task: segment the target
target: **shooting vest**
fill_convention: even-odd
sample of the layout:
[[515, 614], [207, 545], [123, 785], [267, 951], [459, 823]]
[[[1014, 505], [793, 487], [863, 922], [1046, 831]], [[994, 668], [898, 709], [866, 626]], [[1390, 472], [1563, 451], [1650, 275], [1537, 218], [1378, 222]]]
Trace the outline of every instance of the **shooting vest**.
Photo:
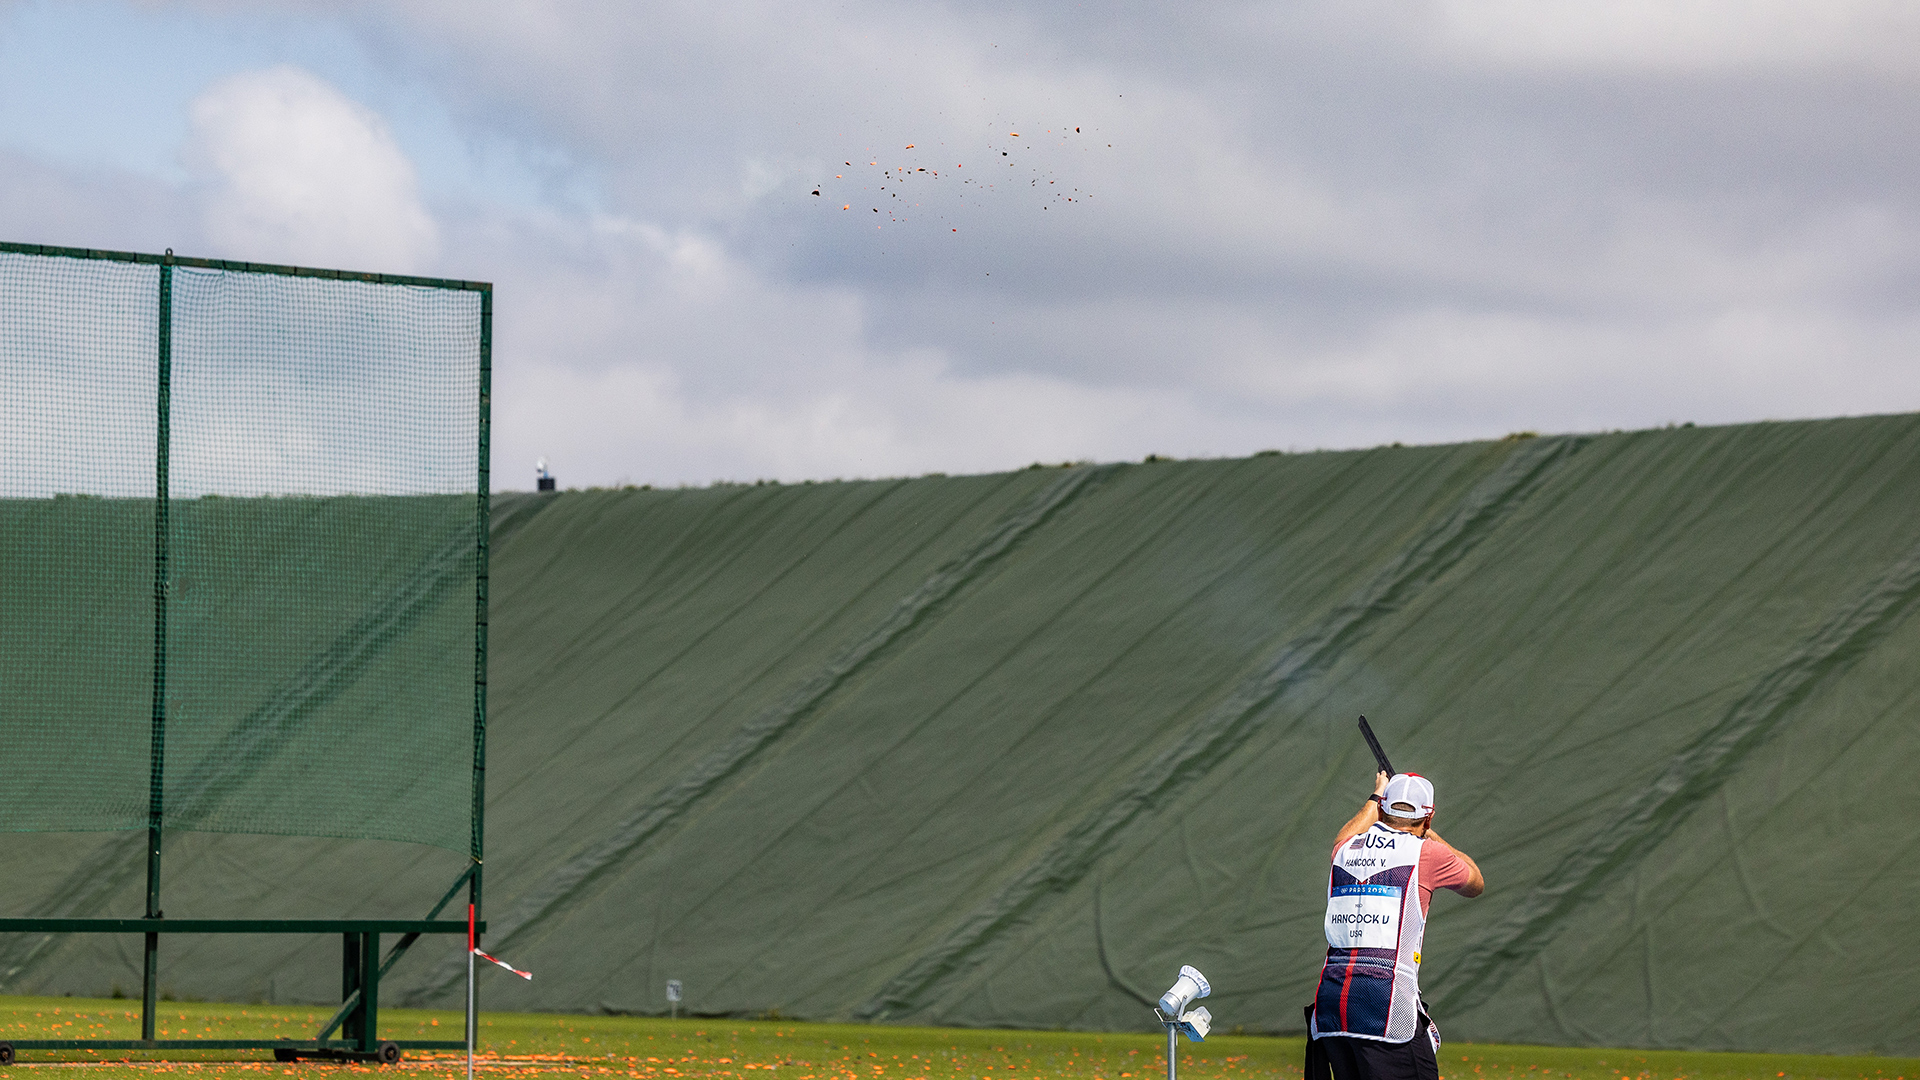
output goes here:
[[1421, 1011], [1417, 974], [1426, 919], [1419, 900], [1418, 879], [1422, 839], [1378, 823], [1341, 846], [1333, 856], [1324, 926], [1329, 946], [1313, 1009], [1310, 1036], [1339, 1035], [1398, 1043], [1414, 1037]]

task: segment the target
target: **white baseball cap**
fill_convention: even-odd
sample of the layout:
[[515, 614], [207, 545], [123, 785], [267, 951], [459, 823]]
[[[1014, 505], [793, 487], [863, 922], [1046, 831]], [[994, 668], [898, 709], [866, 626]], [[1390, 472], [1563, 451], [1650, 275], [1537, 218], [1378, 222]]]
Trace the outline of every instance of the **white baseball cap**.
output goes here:
[[1395, 817], [1419, 819], [1426, 818], [1434, 813], [1434, 786], [1429, 780], [1416, 774], [1400, 773], [1390, 778], [1380, 801], [1381, 813]]

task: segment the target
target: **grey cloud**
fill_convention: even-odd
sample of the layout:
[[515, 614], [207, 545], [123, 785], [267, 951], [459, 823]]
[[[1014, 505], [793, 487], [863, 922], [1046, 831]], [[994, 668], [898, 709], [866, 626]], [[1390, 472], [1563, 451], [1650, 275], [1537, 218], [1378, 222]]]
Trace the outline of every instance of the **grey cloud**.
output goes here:
[[0, 150], [0, 238], [20, 242], [120, 250], [160, 251], [168, 247], [185, 248], [199, 238], [198, 209], [179, 192], [143, 177], [52, 164], [12, 151]]
[[[1846, 394], [1845, 380], [1731, 377], [1728, 351], [1753, 350], [1754, 370], [1780, 364], [1750, 312], [1777, 309], [1774, 336], [1812, 348], [1809, 327], [1845, 337], [1852, 365], [1809, 353], [1801, 361], [1873, 381], [1911, 340], [1900, 292], [1914, 274], [1916, 239], [1910, 130], [1920, 89], [1886, 65], [1848, 64], [1839, 45], [1808, 61], [1782, 46], [1732, 62], [1644, 56], [1631, 38], [1569, 58], [1486, 37], [1483, 10], [1323, 4], [1101, 8], [870, 5], [712, 21], [685, 7], [643, 22], [608, 6], [548, 11], [538, 36], [454, 37], [478, 96], [600, 161], [621, 211], [704, 232], [773, 282], [848, 290], [864, 302], [864, 340], [883, 353], [933, 347], [958, 375], [1042, 374], [1096, 386], [1186, 393], [1199, 412], [1269, 420], [1325, 443], [1492, 435], [1511, 427], [1596, 426], [1879, 407], [1883, 394]], [[994, 190], [913, 175], [880, 191], [879, 168], [949, 159], [994, 175]], [[741, 195], [739, 172], [753, 160], [792, 168], [791, 182], [755, 199]], [[1078, 123], [1083, 145], [1012, 141], [1006, 131]], [[1086, 201], [1040, 210], [1032, 180], [1082, 189]], [[1166, 430], [1142, 434], [1130, 449], [1210, 440]]]

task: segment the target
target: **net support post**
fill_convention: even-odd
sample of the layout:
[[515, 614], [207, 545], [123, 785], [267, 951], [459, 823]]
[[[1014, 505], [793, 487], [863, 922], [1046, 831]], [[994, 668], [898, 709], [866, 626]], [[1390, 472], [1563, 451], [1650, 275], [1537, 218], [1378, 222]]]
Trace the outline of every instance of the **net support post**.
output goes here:
[[[378, 1015], [378, 987], [380, 976], [379, 934], [375, 932], [350, 932], [342, 935], [342, 998], [345, 1014], [340, 1026], [341, 1037], [350, 1043], [357, 1053], [374, 1054], [380, 1045], [377, 1033]], [[319, 1039], [327, 1038], [324, 1030]]]
[[478, 945], [477, 920], [482, 909], [483, 892], [489, 612], [490, 530], [490, 453], [492, 330], [493, 296], [491, 285], [480, 288], [479, 378], [477, 408], [476, 545], [473, 761], [470, 820], [470, 867], [468, 876], [469, 922], [467, 961], [466, 1043], [468, 1050], [468, 1073], [471, 1080], [473, 1048], [477, 1038], [477, 998], [473, 974], [474, 952]]
[[490, 583], [490, 429], [491, 407], [492, 290], [490, 286], [479, 291], [481, 304], [477, 414], [476, 495], [474, 708], [472, 745], [473, 771], [471, 784], [469, 901], [476, 913], [483, 910], [483, 889], [486, 745]]
[[[169, 248], [159, 265], [156, 330], [155, 412], [156, 426], [153, 600], [154, 623], [148, 811], [146, 919], [161, 919], [160, 893], [164, 806], [164, 763], [166, 708], [167, 621], [169, 592], [170, 428], [172, 285], [173, 254]], [[158, 933], [148, 932], [143, 941], [142, 1040], [155, 1040], [158, 986], [157, 961]]]
[[360, 997], [362, 968], [360, 955], [362, 935], [356, 932], [349, 932], [342, 935], [341, 995], [346, 1011], [340, 1030], [341, 1038], [357, 1043], [360, 1039], [363, 1014]]
[[363, 936], [360, 958], [361, 999], [359, 1009], [361, 1023], [357, 1049], [363, 1054], [373, 1054], [379, 1049], [378, 1026], [378, 998], [380, 975], [379, 965], [380, 957], [379, 933], [368, 933]]

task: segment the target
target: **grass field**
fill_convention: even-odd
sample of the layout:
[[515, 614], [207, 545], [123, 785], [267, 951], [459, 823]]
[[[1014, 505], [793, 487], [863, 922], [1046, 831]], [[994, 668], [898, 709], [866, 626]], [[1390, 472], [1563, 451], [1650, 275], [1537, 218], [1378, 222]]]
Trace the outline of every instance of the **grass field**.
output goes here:
[[[997, 1031], [813, 1024], [790, 1022], [487, 1013], [482, 1020], [480, 1069], [488, 1078], [535, 1075], [694, 1080], [700, 1078], [822, 1080], [1151, 1080], [1164, 1075], [1164, 1035]], [[1441, 1048], [1441, 1075], [1448, 1080], [1852, 1080], [1920, 1080], [1920, 1059], [1552, 1048], [1455, 1043]], [[269, 1052], [104, 1053], [28, 1051], [14, 1068], [84, 1074], [89, 1080], [176, 1072], [208, 1077], [375, 1072], [452, 1076], [464, 1070], [459, 1054], [413, 1052], [398, 1066], [273, 1062]], [[0, 1039], [138, 1037], [138, 1004], [129, 1001], [62, 998], [0, 998]], [[163, 1038], [267, 1038], [310, 1035], [331, 1012], [317, 1007], [165, 1003], [159, 1028]], [[1301, 1072], [1301, 1039], [1217, 1036], [1200, 1045], [1181, 1041], [1180, 1074], [1186, 1080], [1297, 1080]], [[382, 1037], [398, 1039], [460, 1038], [459, 1013], [389, 1010], [382, 1012]]]

